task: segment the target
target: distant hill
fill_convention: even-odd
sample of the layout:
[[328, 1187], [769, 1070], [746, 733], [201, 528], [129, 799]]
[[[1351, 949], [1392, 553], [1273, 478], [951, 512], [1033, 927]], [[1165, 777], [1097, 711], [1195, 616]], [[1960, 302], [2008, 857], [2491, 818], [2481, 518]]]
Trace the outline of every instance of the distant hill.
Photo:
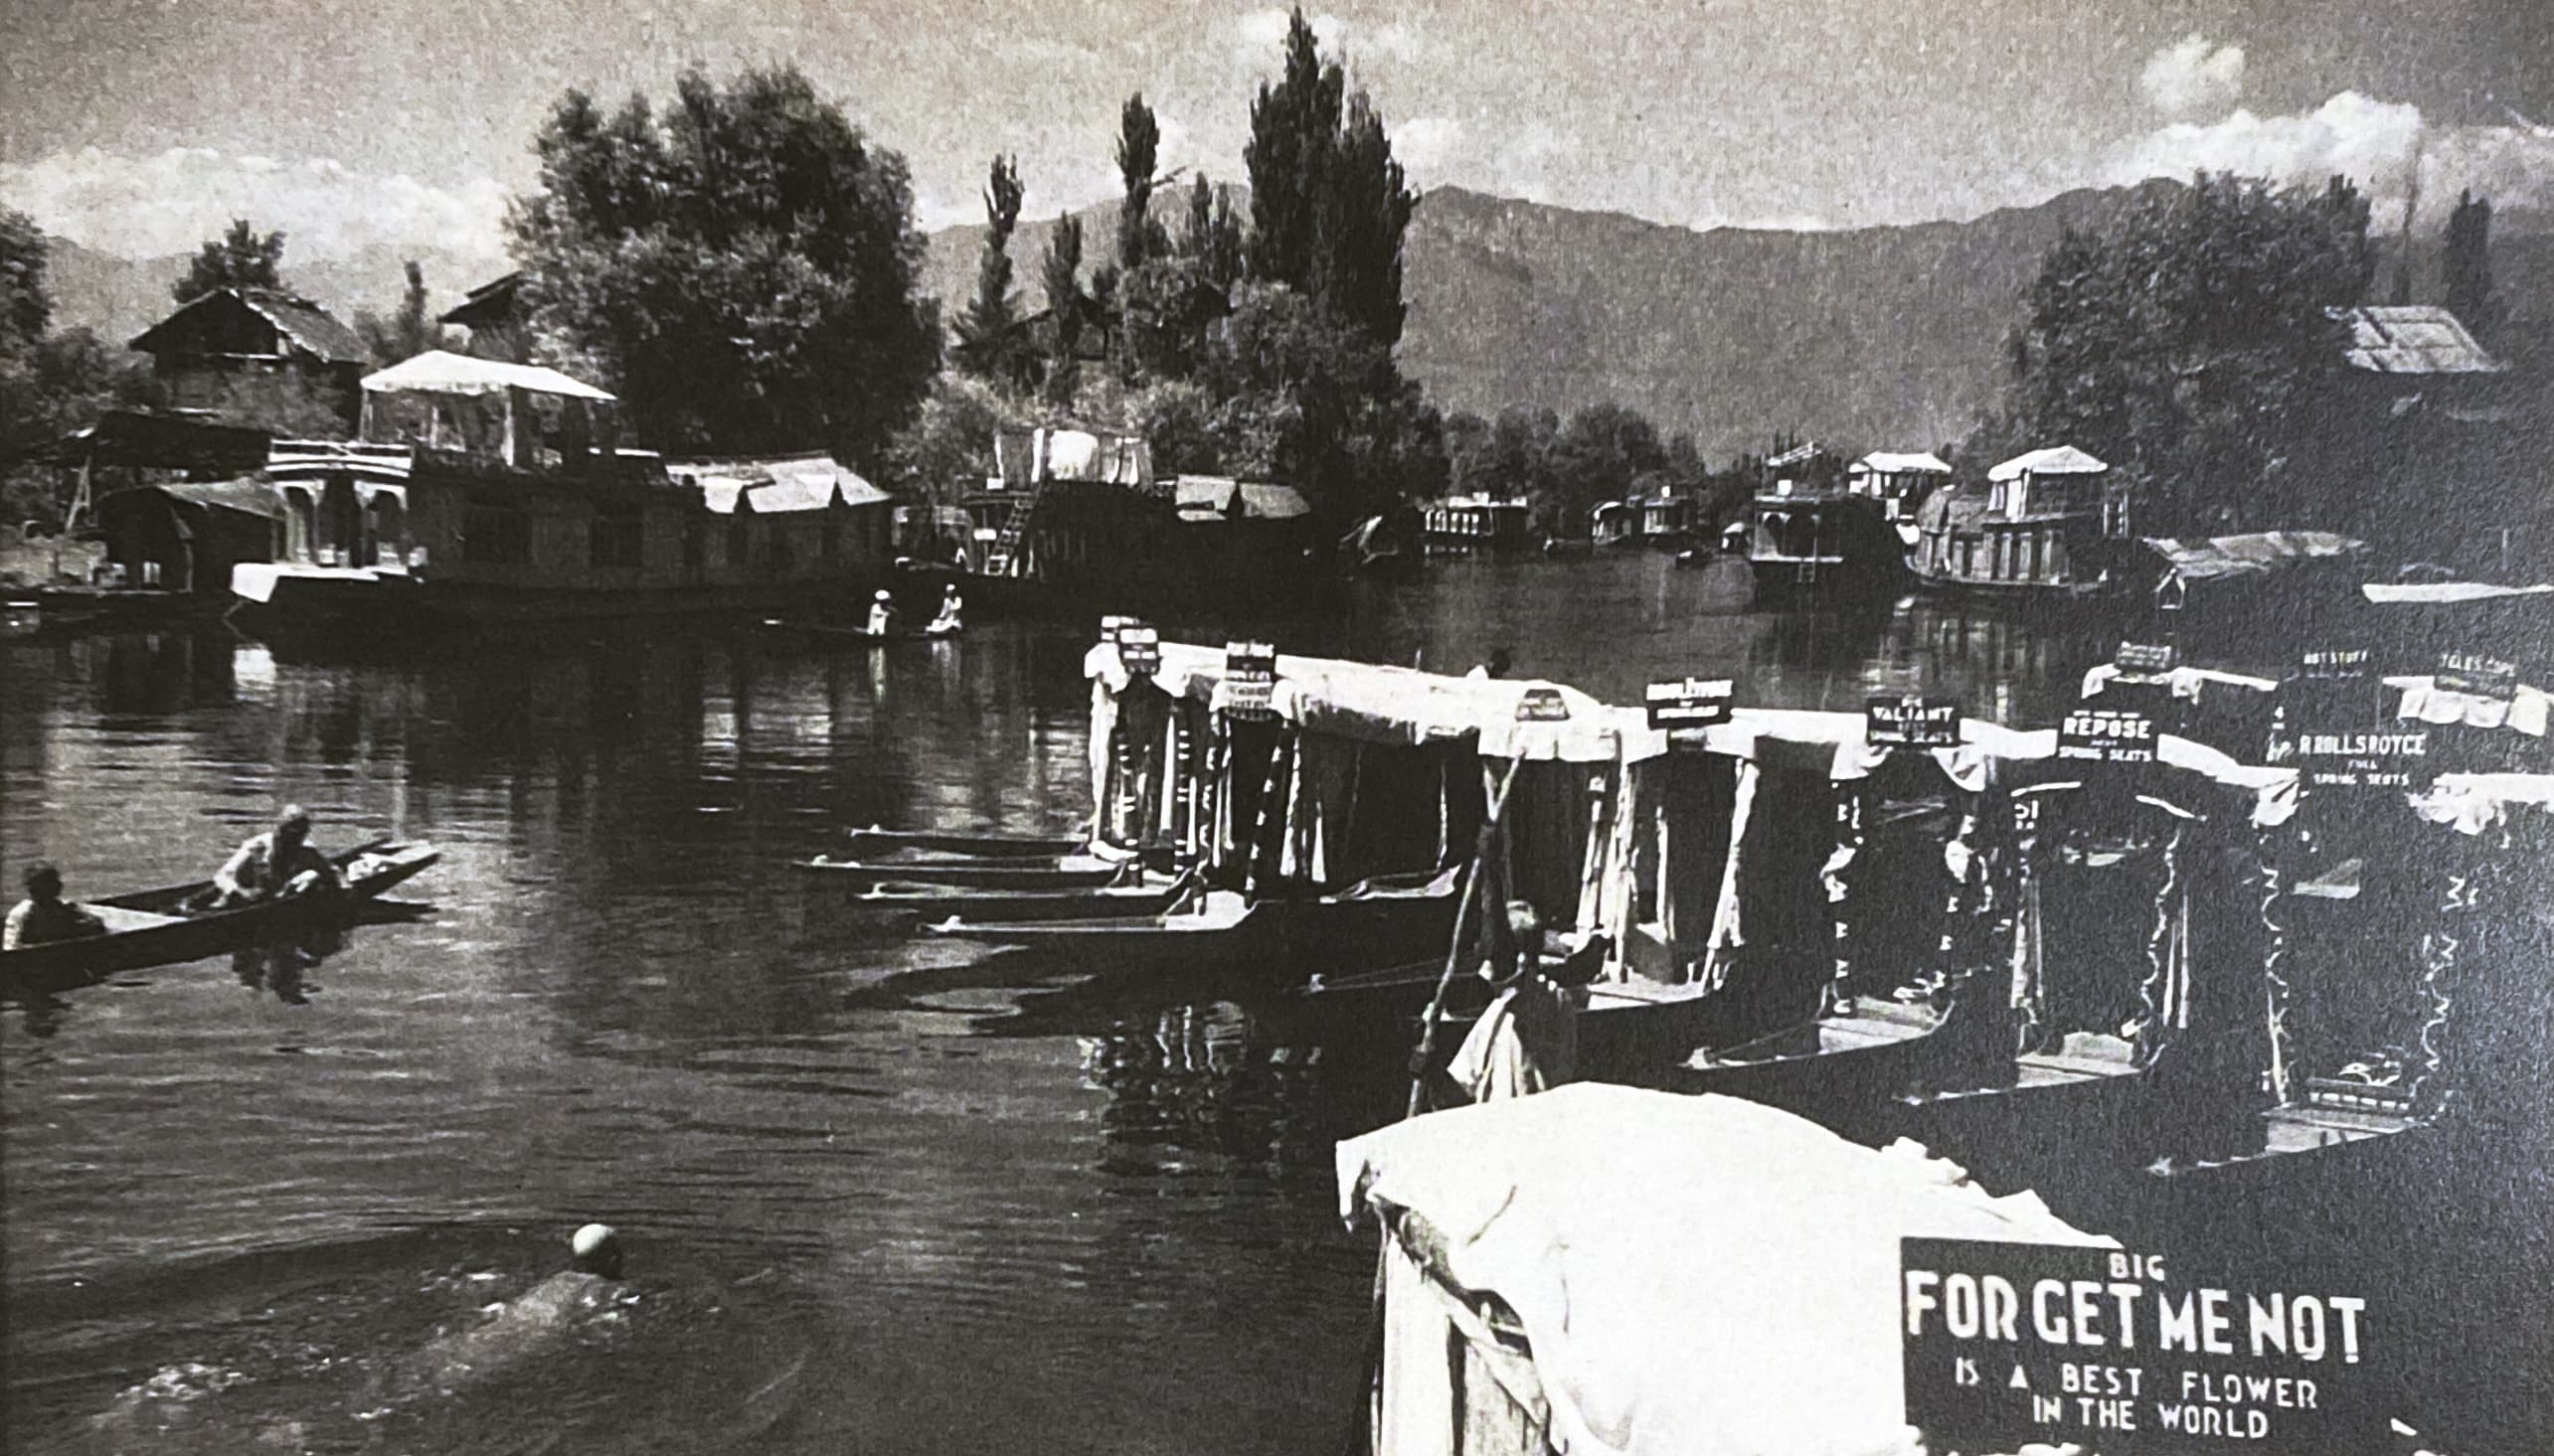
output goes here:
[[[111, 344], [124, 344], [175, 307], [170, 289], [186, 272], [191, 253], [132, 260], [57, 238], [50, 240], [47, 279], [54, 300], [56, 327], [87, 326]], [[426, 249], [401, 249], [377, 244], [346, 260], [295, 261], [287, 245], [283, 279], [288, 286], [313, 299], [350, 324], [359, 308], [387, 314], [396, 308], [405, 286], [405, 260], [414, 255], [421, 263], [436, 309], [456, 304], [467, 289], [508, 269], [506, 261]]]
[[[1568, 410], [1607, 400], [1632, 405], [1666, 428], [1691, 430], [1714, 459], [1763, 446], [1774, 430], [1796, 430], [1848, 448], [1931, 448], [1958, 437], [2000, 393], [2021, 291], [2064, 227], [2099, 227], [2133, 203], [2133, 190], [2080, 191], [1966, 222], [1823, 232], [1723, 229], [1703, 232], [1441, 187], [1421, 198], [1406, 243], [1406, 290], [1411, 304], [1401, 361], [1443, 406], [1490, 414], [1511, 404]], [[2496, 220], [2493, 255], [2499, 295], [2513, 308], [2513, 344], [2554, 331], [2554, 218], [2511, 212]], [[971, 294], [982, 228], [970, 225], [934, 234], [925, 275], [950, 318]], [[1053, 221], [1023, 222], [1011, 249], [1024, 309], [1042, 306], [1037, 274]], [[1113, 237], [1113, 206], [1085, 213], [1086, 257], [1106, 257]], [[2414, 271], [2418, 298], [2437, 298], [2436, 241]]]

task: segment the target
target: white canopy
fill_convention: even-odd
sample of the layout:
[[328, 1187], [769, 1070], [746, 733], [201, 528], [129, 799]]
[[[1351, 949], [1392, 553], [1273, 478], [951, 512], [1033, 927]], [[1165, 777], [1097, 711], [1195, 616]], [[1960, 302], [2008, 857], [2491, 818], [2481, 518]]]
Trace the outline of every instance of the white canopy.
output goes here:
[[1874, 451], [1855, 462], [1855, 469], [1878, 474], [1922, 473], [1935, 474], [1950, 474], [1952, 468], [1931, 452], [1882, 452]]
[[2110, 468], [2106, 463], [2071, 445], [2060, 445], [2030, 451], [2011, 458], [1991, 468], [1987, 478], [1992, 482], [2009, 481], [2027, 475], [2092, 474], [2105, 472]]
[[615, 396], [552, 369], [470, 357], [439, 350], [426, 352], [363, 378], [361, 385], [366, 392], [406, 392], [456, 395], [497, 394], [509, 389], [596, 402], [614, 402]]
[[[1857, 1456], [1917, 1448], [1904, 1420], [1898, 1240], [1911, 1235], [2098, 1247], [2117, 1242], [2073, 1228], [2027, 1192], [1997, 1199], [1910, 1142], [1874, 1152], [1793, 1114], [1733, 1097], [1680, 1095], [1589, 1083], [1420, 1117], [1339, 1144], [1335, 1159], [1343, 1213], [1400, 1209], [1417, 1214], [1442, 1241], [1443, 1276], [1465, 1290], [1494, 1294], [1520, 1317], [1558, 1450], [1645, 1456]], [[1415, 1358], [1403, 1369], [1426, 1380], [1430, 1362]], [[1405, 1277], [1393, 1284], [1396, 1299], [1423, 1288]]]

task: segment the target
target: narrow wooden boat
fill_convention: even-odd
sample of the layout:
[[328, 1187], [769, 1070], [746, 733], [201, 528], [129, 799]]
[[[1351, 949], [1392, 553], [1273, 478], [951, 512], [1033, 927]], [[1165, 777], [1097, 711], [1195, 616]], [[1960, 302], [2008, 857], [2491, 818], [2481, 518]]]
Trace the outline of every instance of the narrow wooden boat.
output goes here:
[[1125, 881], [1141, 873], [1136, 864], [1070, 854], [1042, 862], [1026, 857], [980, 859], [904, 857], [876, 860], [844, 859], [822, 855], [797, 866], [816, 881], [849, 892], [864, 893], [887, 884], [971, 889], [1008, 892], [1094, 890]]
[[875, 825], [850, 832], [854, 854], [873, 856], [899, 850], [964, 857], [1005, 859], [1067, 857], [1089, 849], [1087, 837], [986, 835], [928, 830], [897, 830]]
[[209, 881], [81, 901], [106, 924], [106, 934], [0, 952], [0, 994], [19, 995], [91, 984], [116, 973], [214, 956], [275, 933], [350, 917], [368, 902], [439, 861], [439, 853], [426, 846], [382, 839], [330, 857], [346, 883], [344, 892], [295, 896], [219, 909], [190, 911], [190, 906], [207, 902], [213, 890]]
[[873, 632], [865, 627], [774, 618], [765, 618], [760, 624], [765, 630], [874, 646], [882, 646], [904, 642], [952, 640], [962, 634], [962, 628], [929, 625], [919, 628], [894, 630], [884, 633]]
[[844, 901], [847, 911], [874, 922], [909, 927], [956, 916], [1013, 923], [1162, 914], [1175, 910], [1184, 899], [1201, 891], [1200, 878], [1194, 872], [1166, 880], [1137, 875], [1094, 889], [980, 889], [914, 881], [884, 880]]
[[1305, 967], [1341, 971], [1402, 964], [1441, 954], [1452, 931], [1461, 872], [1452, 868], [1433, 876], [1375, 879], [1330, 894], [1252, 900], [1233, 890], [1210, 890], [1171, 912], [1153, 915], [1044, 921], [1006, 921], [957, 917], [922, 926], [929, 935], [1019, 946], [1056, 966], [1080, 971], [1133, 974], [1204, 965], [1272, 973], [1300, 973]]

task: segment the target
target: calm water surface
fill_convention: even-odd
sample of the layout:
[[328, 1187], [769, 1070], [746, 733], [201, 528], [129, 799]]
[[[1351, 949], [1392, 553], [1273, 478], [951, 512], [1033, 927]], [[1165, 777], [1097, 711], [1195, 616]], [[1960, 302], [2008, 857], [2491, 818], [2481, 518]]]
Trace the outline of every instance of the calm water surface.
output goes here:
[[[0, 1019], [5, 1104], [6, 1445], [71, 1450], [1282, 1452], [1329, 1444], [1353, 1387], [1372, 1247], [1337, 1226], [1330, 1144], [1377, 1120], [1376, 1075], [1228, 1002], [1057, 1012], [994, 955], [865, 939], [805, 892], [789, 866], [868, 822], [1062, 831], [1084, 814], [1085, 626], [993, 625], [959, 642], [852, 652], [712, 628], [596, 642], [565, 632], [518, 651], [360, 667], [285, 661], [220, 631], [10, 641], [0, 649], [0, 849], [61, 862], [77, 894], [200, 878], [286, 798], [310, 805], [331, 844], [383, 833], [431, 839], [446, 859], [407, 891], [438, 906], [424, 922], [356, 928], [292, 1006], [214, 961], [141, 973]], [[2098, 649], [1996, 619], [1910, 606], [1849, 620], [1699, 613], [1695, 574], [1641, 556], [1449, 567], [1415, 585], [1360, 589], [1344, 627], [1262, 625], [1285, 647], [1460, 670], [1504, 644], [1518, 666], [1627, 703], [1654, 677], [1734, 674], [1757, 703], [1856, 710], [1866, 692], [1926, 688], [2007, 721], [2042, 722]], [[600, 1217], [633, 1239], [636, 1301], [605, 1327], [511, 1377], [445, 1394], [420, 1385], [411, 1353], [559, 1266], [565, 1230]]]

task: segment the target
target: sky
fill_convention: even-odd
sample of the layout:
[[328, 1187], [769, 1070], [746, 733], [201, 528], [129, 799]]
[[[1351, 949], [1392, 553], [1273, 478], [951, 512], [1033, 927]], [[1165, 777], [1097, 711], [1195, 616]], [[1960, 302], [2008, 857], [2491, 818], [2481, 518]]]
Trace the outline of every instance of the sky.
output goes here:
[[[1415, 0], [1397, 5], [1321, 0], [1314, 28], [1380, 107], [1413, 180], [1694, 227], [1844, 228], [1973, 216], [2064, 192], [2212, 167], [2306, 181], [2340, 170], [2361, 181], [2390, 229], [2417, 166], [2429, 229], [2462, 186], [2510, 204], [2554, 208], [2554, 0]], [[530, 139], [563, 90], [664, 96], [686, 65], [720, 74], [780, 59], [796, 64], [874, 139], [907, 156], [925, 228], [977, 219], [982, 172], [996, 151], [1018, 156], [1034, 217], [1113, 195], [1112, 143], [1119, 101], [1140, 90], [1160, 115], [1165, 164], [1239, 181], [1251, 92], [1277, 68], [1284, 11], [1215, 0], [8, 0], [0, 6], [0, 200], [80, 243], [135, 257], [189, 249], [235, 215], [288, 230], [291, 256], [344, 257], [374, 243], [500, 258], [505, 198], [538, 184]]]

